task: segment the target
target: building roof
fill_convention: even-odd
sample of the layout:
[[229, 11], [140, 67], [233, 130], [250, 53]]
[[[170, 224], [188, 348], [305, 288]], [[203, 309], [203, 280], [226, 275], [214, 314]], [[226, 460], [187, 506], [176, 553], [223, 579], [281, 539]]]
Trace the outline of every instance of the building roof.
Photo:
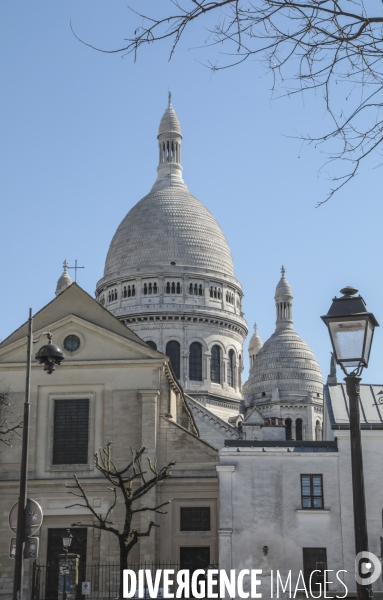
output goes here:
[[267, 452], [267, 449], [286, 449], [286, 451], [299, 453], [306, 452], [338, 452], [337, 441], [280, 441], [276, 440], [271, 441], [243, 440], [225, 440], [225, 448], [236, 448], [240, 451], [241, 448], [245, 449], [248, 448], [261, 448]]
[[[360, 384], [360, 400], [359, 405], [361, 429], [383, 429], [383, 403], [379, 402], [383, 395], [379, 393], [383, 391], [383, 385]], [[349, 402], [345, 384], [340, 383], [333, 385], [324, 385], [324, 392], [330, 423], [332, 429], [350, 429], [349, 416]]]
[[169, 133], [174, 134], [181, 136], [181, 128], [179, 120], [177, 115], [172, 106], [171, 102], [171, 98], [170, 96], [168, 106], [165, 111], [161, 119], [158, 134], [158, 136], [165, 134], [165, 135]]
[[[158, 167], [158, 177], [151, 191], [130, 210], [117, 229], [109, 248], [105, 263], [104, 276], [98, 285], [104, 285], [114, 278], [119, 278], [136, 274], [138, 270], [145, 272], [161, 271], [164, 266], [177, 265], [213, 271], [233, 277], [234, 273], [233, 261], [228, 243], [218, 223], [206, 207], [190, 193], [182, 178], [182, 168], [180, 162], [181, 131], [178, 118], [171, 104], [167, 108], [161, 120], [159, 137], [160, 155], [160, 163]], [[178, 151], [172, 149], [175, 143]]]
[[[122, 323], [79, 286], [74, 282], [61, 293], [33, 316], [33, 327], [35, 332], [48, 327], [51, 323], [59, 320], [65, 317], [69, 314], [73, 314], [87, 321], [92, 322], [108, 330], [132, 341], [144, 347], [148, 348], [145, 342], [134, 332]], [[9, 345], [27, 336], [28, 330], [28, 321], [0, 343], [0, 350]]]

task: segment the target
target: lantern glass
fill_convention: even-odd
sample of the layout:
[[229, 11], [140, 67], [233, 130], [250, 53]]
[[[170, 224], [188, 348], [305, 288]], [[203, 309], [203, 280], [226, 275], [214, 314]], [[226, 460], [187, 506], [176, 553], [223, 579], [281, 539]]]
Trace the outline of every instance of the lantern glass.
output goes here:
[[369, 360], [370, 352], [372, 344], [372, 340], [374, 331], [374, 328], [372, 324], [369, 319], [367, 324], [366, 337], [365, 341], [364, 356], [364, 360], [367, 366]]
[[63, 547], [66, 549], [70, 547], [73, 537], [69, 529], [65, 531], [66, 532], [62, 534]]
[[366, 318], [356, 318], [338, 319], [329, 321], [328, 325], [336, 356], [337, 362], [344, 363], [351, 367], [358, 367], [361, 362], [367, 365], [369, 353], [369, 351], [366, 356], [367, 343], [365, 347], [366, 325], [370, 325], [369, 329], [369, 347], [371, 347], [372, 333], [373, 329]]

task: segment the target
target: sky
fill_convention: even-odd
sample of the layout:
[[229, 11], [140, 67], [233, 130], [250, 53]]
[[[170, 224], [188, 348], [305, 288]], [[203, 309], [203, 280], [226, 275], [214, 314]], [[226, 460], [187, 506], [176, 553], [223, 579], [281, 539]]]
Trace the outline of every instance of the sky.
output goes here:
[[[260, 63], [251, 60], [236, 68], [213, 73], [205, 65], [208, 57], [220, 65], [225, 60], [220, 49], [208, 50], [202, 46], [207, 36], [203, 22], [191, 25], [170, 63], [168, 43], [143, 49], [135, 63], [131, 56], [99, 53], [82, 44], [72, 34], [70, 22], [78, 35], [91, 44], [108, 49], [119, 47], [141, 21], [128, 10], [126, 1], [86, 0], [47, 1], [5, 0], [0, 5], [1, 118], [0, 123], [0, 192], [1, 252], [0, 339], [4, 339], [27, 319], [29, 306], [36, 312], [52, 300], [64, 260], [86, 267], [78, 271], [78, 283], [93, 296], [97, 281], [102, 277], [105, 259], [113, 234], [126, 213], [149, 191], [156, 177], [158, 124], [167, 104], [169, 88], [183, 131], [182, 173], [190, 191], [210, 210], [222, 228], [232, 251], [237, 279], [242, 283], [245, 295], [243, 307], [251, 336], [254, 321], [264, 342], [275, 329], [274, 293], [283, 263], [294, 294], [293, 313], [295, 329], [314, 351], [326, 379], [330, 362], [330, 339], [320, 316], [327, 313], [333, 297], [347, 284], [356, 287], [379, 322], [383, 322], [383, 283], [381, 274], [382, 172], [374, 156], [355, 179], [321, 208], [315, 208], [330, 188], [326, 175], [324, 148], [302, 147], [300, 134], [324, 132], [329, 124], [321, 96], [273, 98], [270, 79]], [[368, 370], [364, 372], [363, 382], [382, 384], [383, 335], [377, 328]], [[143, 11], [158, 7], [157, 0], [131, 0]]]

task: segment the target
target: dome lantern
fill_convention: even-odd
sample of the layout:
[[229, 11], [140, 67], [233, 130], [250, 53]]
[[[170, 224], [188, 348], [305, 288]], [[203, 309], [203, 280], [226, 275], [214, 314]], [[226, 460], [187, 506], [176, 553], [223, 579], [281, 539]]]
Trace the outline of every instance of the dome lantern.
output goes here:
[[293, 329], [292, 310], [292, 303], [293, 297], [291, 287], [285, 277], [285, 269], [282, 264], [281, 271], [282, 276], [276, 288], [275, 296], [276, 310], [276, 330]]
[[63, 272], [59, 279], [58, 280], [56, 288], [55, 295], [57, 296], [73, 283], [72, 280], [67, 271], [68, 269], [68, 264], [66, 260], [64, 260], [63, 267]]
[[158, 176], [157, 181], [155, 185], [178, 181], [183, 183], [182, 177], [181, 154], [181, 148], [182, 136], [180, 123], [177, 115], [172, 106], [171, 99], [171, 93], [169, 90], [168, 105], [161, 119], [157, 138], [159, 147], [159, 164], [157, 168]]

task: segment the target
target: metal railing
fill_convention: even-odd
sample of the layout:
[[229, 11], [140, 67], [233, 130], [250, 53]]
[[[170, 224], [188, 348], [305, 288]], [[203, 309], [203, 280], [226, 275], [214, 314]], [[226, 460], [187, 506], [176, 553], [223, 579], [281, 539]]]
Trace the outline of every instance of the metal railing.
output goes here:
[[[76, 600], [114, 600], [119, 599], [120, 563], [88, 563], [79, 566]], [[33, 566], [32, 594], [30, 600], [62, 600], [62, 593], [59, 592], [60, 586], [59, 564], [49, 565], [42, 565], [35, 562]], [[159, 563], [150, 562], [146, 563], [129, 563], [127, 568], [137, 573], [142, 569], [151, 571], [153, 584], [158, 570], [170, 569], [174, 571], [174, 581], [179, 570], [187, 569], [192, 573], [195, 569], [205, 568], [201, 565], [186, 565], [182, 566], [178, 563], [169, 563], [165, 562]], [[160, 591], [159, 598], [163, 589], [163, 576], [161, 575], [159, 586]], [[144, 596], [149, 598], [148, 589], [144, 588]], [[86, 584], [87, 593], [83, 595], [83, 584]]]

